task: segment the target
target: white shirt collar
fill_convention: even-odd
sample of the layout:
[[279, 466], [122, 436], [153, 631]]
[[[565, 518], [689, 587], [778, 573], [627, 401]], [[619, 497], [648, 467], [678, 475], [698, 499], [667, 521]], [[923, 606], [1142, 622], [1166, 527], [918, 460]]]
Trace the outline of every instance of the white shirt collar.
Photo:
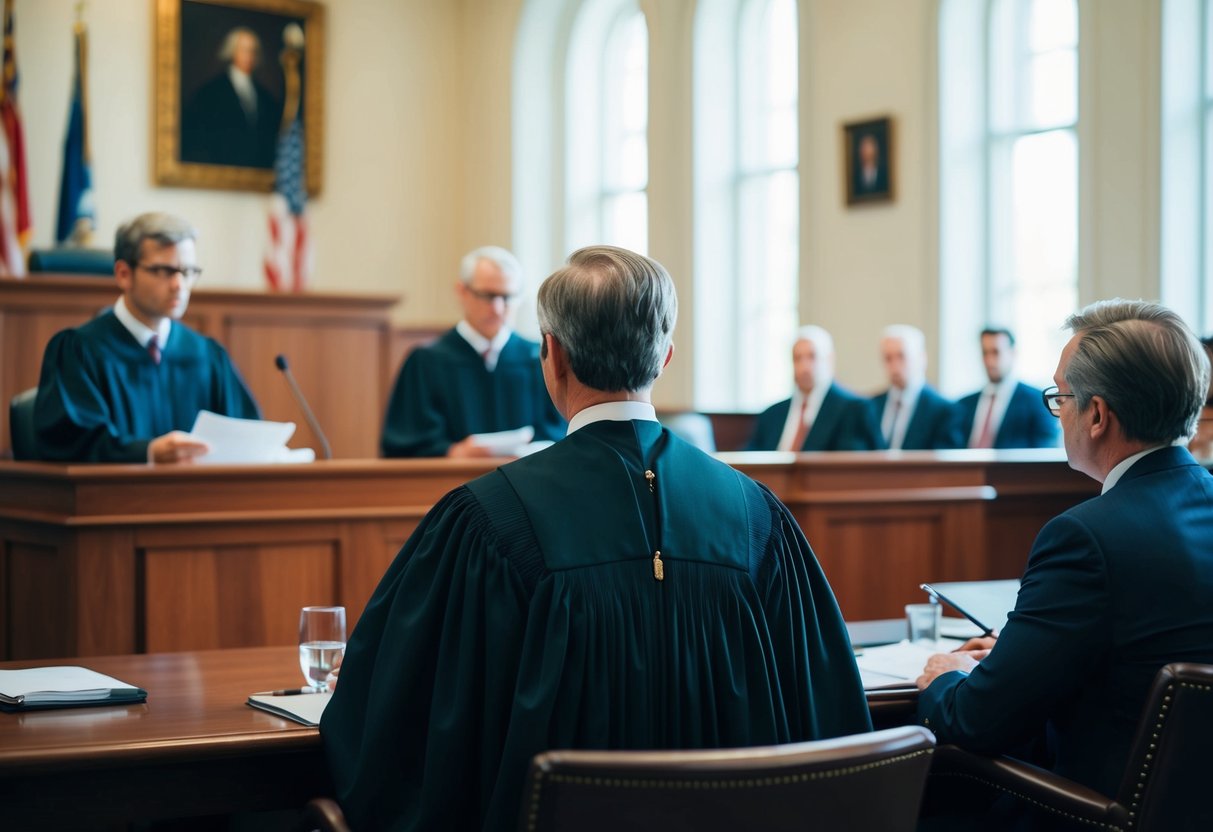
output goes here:
[[798, 453], [800, 449], [791, 447], [801, 424], [800, 414], [802, 406], [807, 397], [807, 406], [804, 410], [804, 423], [811, 424], [815, 422], [823, 401], [833, 383], [831, 378], [817, 383], [807, 395], [797, 387], [794, 389], [784, 430], [777, 446], [777, 450], [788, 450]]
[[570, 435], [577, 430], [598, 421], [630, 421], [634, 420], [657, 421], [655, 409], [649, 402], [627, 401], [614, 401], [591, 406], [580, 411], [570, 420], [566, 435]]
[[485, 357], [485, 366], [490, 372], [494, 370], [500, 356], [501, 351], [510, 337], [512, 332], [508, 326], [502, 326], [493, 339], [486, 338], [472, 327], [466, 320], [460, 320], [456, 325], [455, 329], [460, 336], [472, 346], [475, 351]]
[[158, 330], [153, 330], [137, 319], [125, 304], [124, 298], [120, 297], [114, 305], [113, 309], [116, 317], [142, 347], [146, 348], [153, 335], [157, 336], [159, 349], [163, 352], [167, 344], [172, 325], [171, 318], [162, 318]]
[[1139, 460], [1149, 454], [1168, 446], [1166, 445], [1152, 447], [1134, 454], [1120, 461], [1108, 474], [1102, 486], [1101, 494], [1105, 494], [1113, 488], [1127, 471]]

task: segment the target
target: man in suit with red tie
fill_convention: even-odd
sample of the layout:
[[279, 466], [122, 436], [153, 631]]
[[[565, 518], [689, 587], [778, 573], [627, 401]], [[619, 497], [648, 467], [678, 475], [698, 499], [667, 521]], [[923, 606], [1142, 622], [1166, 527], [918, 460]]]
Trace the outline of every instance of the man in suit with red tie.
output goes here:
[[812, 451], [875, 450], [884, 448], [875, 421], [866, 401], [833, 382], [834, 348], [831, 335], [821, 327], [809, 325], [798, 330], [793, 352], [795, 388], [792, 398], [773, 405], [757, 417], [754, 433], [748, 446], [748, 450]]
[[927, 361], [925, 337], [921, 330], [905, 324], [887, 326], [882, 335], [880, 346], [881, 356], [891, 387], [871, 401], [879, 422], [882, 435], [890, 450], [935, 450], [961, 448], [964, 444], [957, 421], [954, 404], [932, 388], [925, 380]]
[[1018, 381], [1014, 376], [1015, 340], [1009, 329], [987, 328], [981, 332], [980, 340], [988, 384], [981, 390], [963, 398], [957, 404], [960, 421], [960, 430], [969, 448], [994, 448], [998, 449], [1056, 447], [1058, 440], [1056, 422], [1042, 405], [1040, 390]]

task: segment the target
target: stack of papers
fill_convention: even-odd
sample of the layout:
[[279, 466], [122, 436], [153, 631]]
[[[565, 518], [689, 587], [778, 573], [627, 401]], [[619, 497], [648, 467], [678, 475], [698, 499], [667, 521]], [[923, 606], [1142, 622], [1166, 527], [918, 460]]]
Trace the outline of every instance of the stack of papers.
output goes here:
[[489, 450], [493, 456], [510, 457], [521, 457], [550, 446], [552, 442], [547, 440], [533, 441], [534, 429], [530, 426], [525, 426], [517, 429], [488, 433], [473, 434], [471, 438], [479, 445]]
[[203, 410], [199, 413], [190, 434], [194, 438], [206, 442], [212, 450], [204, 456], [197, 458], [197, 462], [215, 464], [313, 462], [316, 456], [312, 449], [289, 449], [285, 444], [295, 432], [296, 426], [293, 422], [277, 422], [227, 417]]
[[291, 695], [253, 694], [248, 697], [247, 704], [251, 706], [292, 720], [308, 726], [318, 726], [324, 710], [331, 698], [332, 693], [305, 693], [307, 694]]
[[125, 704], [146, 701], [147, 692], [109, 676], [78, 666], [56, 666], [16, 670], [0, 670], [0, 710], [10, 711], [106, 704]]
[[960, 642], [949, 639], [941, 639], [934, 643], [912, 643], [907, 641], [874, 647], [866, 647], [855, 657], [865, 691], [889, 688], [914, 687], [916, 680], [922, 673], [929, 658], [936, 653], [949, 652], [959, 646]]

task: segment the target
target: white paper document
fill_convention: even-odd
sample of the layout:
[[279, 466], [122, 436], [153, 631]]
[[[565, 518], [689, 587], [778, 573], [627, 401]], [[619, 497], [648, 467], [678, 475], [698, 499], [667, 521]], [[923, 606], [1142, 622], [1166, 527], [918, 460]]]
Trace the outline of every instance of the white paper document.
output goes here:
[[54, 666], [15, 670], [0, 670], [0, 702], [12, 705], [28, 705], [98, 701], [110, 699], [134, 699], [145, 695], [144, 691], [114, 678], [80, 666]]
[[311, 726], [318, 726], [324, 710], [331, 698], [332, 693], [313, 693], [290, 696], [276, 696], [264, 694], [253, 694], [248, 697], [247, 705]]
[[277, 422], [227, 417], [203, 410], [198, 415], [190, 435], [209, 444], [211, 451], [204, 456], [197, 458], [197, 462], [207, 464], [307, 462], [315, 461], [315, 454], [312, 449], [289, 449], [285, 444], [295, 432], [296, 426], [293, 422]]
[[534, 439], [534, 429], [530, 426], [525, 426], [517, 429], [488, 433], [473, 434], [471, 438], [479, 445], [486, 448], [495, 456], [522, 456]]
[[865, 648], [856, 657], [864, 689], [870, 690], [888, 687], [913, 686], [916, 680], [922, 673], [928, 659], [934, 654], [953, 651], [961, 642], [949, 639], [942, 639], [932, 644], [904, 642]]

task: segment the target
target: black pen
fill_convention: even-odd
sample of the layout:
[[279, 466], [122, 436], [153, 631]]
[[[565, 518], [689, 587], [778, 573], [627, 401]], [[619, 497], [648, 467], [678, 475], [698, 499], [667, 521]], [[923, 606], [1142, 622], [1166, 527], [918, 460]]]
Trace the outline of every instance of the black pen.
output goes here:
[[989, 637], [994, 635], [993, 629], [988, 627], [964, 609], [940, 593], [932, 586], [924, 583], [920, 585], [920, 589], [926, 592], [939, 601], [947, 604], [958, 612], [983, 631], [981, 637]]
[[269, 691], [259, 692], [253, 695], [270, 696], [286, 696], [316, 693], [318, 691], [310, 687], [303, 687], [299, 688], [292, 688]]

